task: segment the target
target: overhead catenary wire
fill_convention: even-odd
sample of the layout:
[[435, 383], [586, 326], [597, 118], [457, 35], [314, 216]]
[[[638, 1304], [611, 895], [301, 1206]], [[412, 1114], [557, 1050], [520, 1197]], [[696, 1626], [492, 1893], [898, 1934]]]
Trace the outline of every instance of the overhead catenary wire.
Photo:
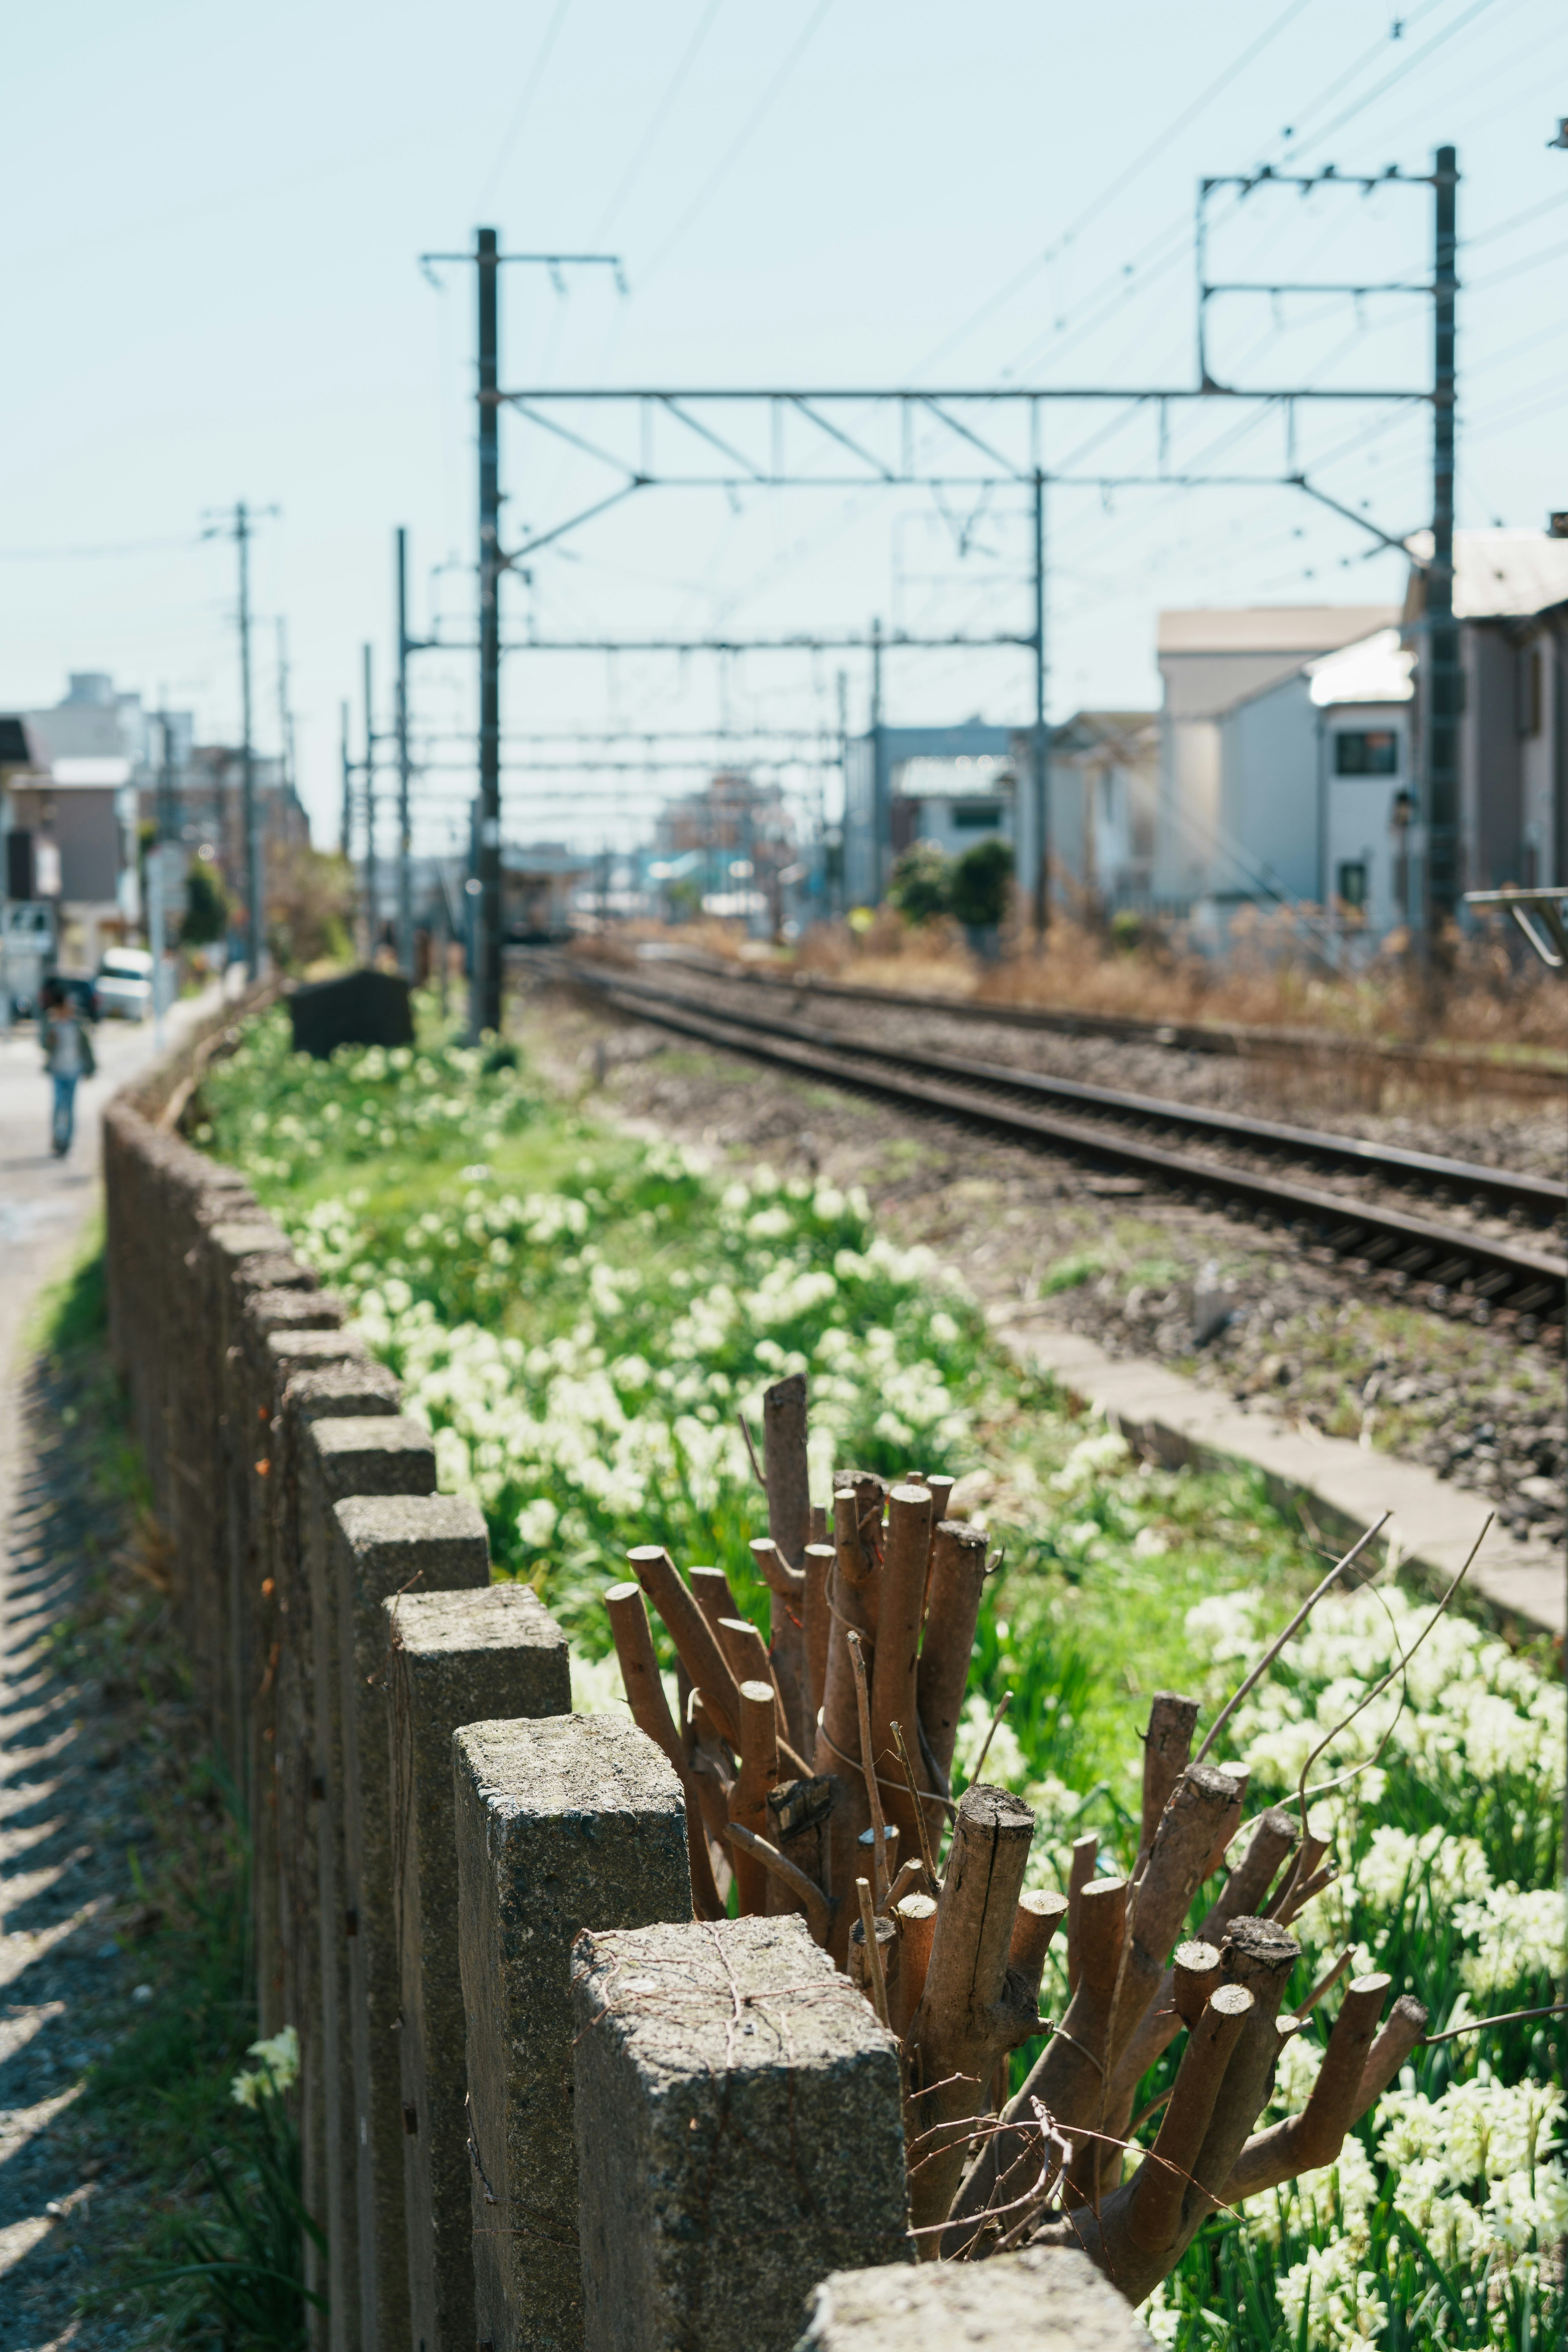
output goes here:
[[639, 271], [639, 282], [645, 286], [700, 215], [778, 100], [832, 7], [835, 0], [819, 0], [805, 25], [773, 74], [756, 104], [682, 215]]

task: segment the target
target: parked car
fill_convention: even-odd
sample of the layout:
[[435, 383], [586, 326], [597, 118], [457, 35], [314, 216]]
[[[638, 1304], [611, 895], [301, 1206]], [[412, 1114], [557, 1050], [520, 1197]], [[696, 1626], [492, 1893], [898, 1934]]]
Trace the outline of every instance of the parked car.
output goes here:
[[118, 1016], [138, 1021], [146, 1018], [153, 1007], [153, 957], [149, 951], [128, 949], [107, 950], [101, 959], [96, 983], [99, 1011], [105, 1017]]

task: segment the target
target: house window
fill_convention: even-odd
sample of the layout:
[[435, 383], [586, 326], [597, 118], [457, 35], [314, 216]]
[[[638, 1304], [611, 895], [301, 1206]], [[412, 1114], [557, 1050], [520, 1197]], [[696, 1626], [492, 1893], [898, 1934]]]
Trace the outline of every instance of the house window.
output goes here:
[[1520, 735], [1532, 738], [1541, 732], [1542, 720], [1542, 658], [1540, 646], [1532, 644], [1521, 649], [1518, 657], [1518, 723]]
[[1003, 818], [1003, 809], [999, 803], [964, 801], [950, 804], [950, 820], [954, 830], [994, 832], [1000, 828]]
[[1399, 768], [1397, 733], [1392, 730], [1348, 730], [1336, 732], [1334, 740], [1334, 773], [1342, 776], [1381, 776], [1396, 774]]
[[1360, 913], [1365, 909], [1367, 896], [1367, 868], [1364, 861], [1340, 863], [1337, 871], [1337, 897], [1342, 906], [1350, 911]]

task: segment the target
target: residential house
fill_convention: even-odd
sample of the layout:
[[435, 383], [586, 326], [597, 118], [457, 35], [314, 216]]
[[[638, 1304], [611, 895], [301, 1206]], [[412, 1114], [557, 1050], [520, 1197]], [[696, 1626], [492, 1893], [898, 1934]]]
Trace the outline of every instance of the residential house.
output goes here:
[[[1568, 515], [1557, 515], [1547, 531], [1512, 529], [1462, 531], [1456, 533], [1453, 604], [1459, 623], [1463, 698], [1460, 729], [1460, 888], [1562, 883], [1568, 887]], [[1430, 553], [1429, 535], [1413, 541], [1413, 565], [1403, 619], [1409, 641], [1419, 646], [1425, 615], [1425, 574], [1420, 559]]]

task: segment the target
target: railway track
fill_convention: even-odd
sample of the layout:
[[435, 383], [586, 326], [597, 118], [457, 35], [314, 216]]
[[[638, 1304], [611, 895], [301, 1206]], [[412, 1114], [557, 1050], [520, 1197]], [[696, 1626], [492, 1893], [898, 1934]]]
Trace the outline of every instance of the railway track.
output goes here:
[[1208, 1056], [1271, 1061], [1286, 1058], [1318, 1068], [1373, 1065], [1426, 1086], [1467, 1084], [1523, 1096], [1561, 1100], [1568, 1073], [1557, 1063], [1503, 1060], [1463, 1048], [1448, 1051], [1339, 1037], [1326, 1033], [1213, 1023], [1161, 1021], [1132, 1016], [908, 992], [824, 979], [805, 972], [784, 978], [690, 950], [665, 950], [660, 959], [688, 971], [804, 1003], [813, 997], [841, 1005], [861, 1004], [946, 1019], [1158, 1047]]
[[[1268, 1163], [1285, 1160], [1452, 1202], [1460, 1196], [1474, 1212], [1540, 1232], [1560, 1222], [1568, 1207], [1568, 1187], [1552, 1180], [1052, 1077], [977, 1059], [894, 1046], [774, 1014], [715, 1008], [709, 1000], [639, 978], [552, 957], [546, 970], [626, 1014], [781, 1068], [1025, 1142], [1042, 1144], [1111, 1170], [1135, 1172], [1201, 1205], [1244, 1213], [1409, 1286], [1422, 1286], [1432, 1305], [1507, 1309], [1536, 1323], [1561, 1317], [1568, 1298], [1568, 1257], [1520, 1231], [1500, 1234], [1314, 1182]], [[1221, 1148], [1247, 1155], [1239, 1160], [1215, 1156]]]

